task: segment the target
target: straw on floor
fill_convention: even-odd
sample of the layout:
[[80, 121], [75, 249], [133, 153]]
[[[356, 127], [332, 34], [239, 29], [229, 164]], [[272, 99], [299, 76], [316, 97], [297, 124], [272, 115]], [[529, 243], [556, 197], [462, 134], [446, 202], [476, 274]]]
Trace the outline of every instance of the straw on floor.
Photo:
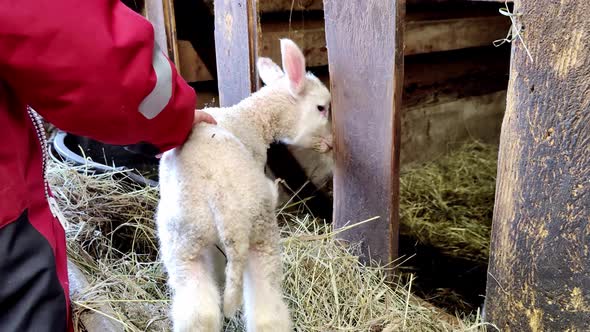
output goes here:
[[494, 201], [497, 160], [497, 146], [475, 142], [469, 142], [449, 154], [425, 164], [417, 166], [411, 165], [403, 170], [400, 179], [400, 191], [401, 233], [417, 239], [420, 243], [433, 246], [448, 255], [485, 263], [489, 255], [489, 245]]
[[[158, 198], [157, 189], [139, 187], [124, 180], [124, 173], [93, 174], [82, 167], [74, 167], [52, 161], [49, 170], [50, 181], [57, 200], [68, 222], [67, 235], [69, 256], [88, 279], [89, 285], [78, 292], [73, 300], [77, 331], [85, 330], [79, 319], [86, 311], [105, 316], [128, 331], [170, 331], [170, 322], [168, 318], [169, 292], [166, 286], [166, 276], [159, 260], [153, 218], [154, 208]], [[330, 227], [308, 217], [279, 215], [284, 222], [282, 238], [286, 276], [284, 285], [298, 331], [472, 331], [484, 330], [478, 316], [453, 321], [411, 295], [411, 281], [386, 284], [386, 269], [364, 266], [357, 260], [355, 246], [346, 245], [337, 241]], [[237, 320], [226, 322], [225, 331], [243, 331], [242, 322]]]

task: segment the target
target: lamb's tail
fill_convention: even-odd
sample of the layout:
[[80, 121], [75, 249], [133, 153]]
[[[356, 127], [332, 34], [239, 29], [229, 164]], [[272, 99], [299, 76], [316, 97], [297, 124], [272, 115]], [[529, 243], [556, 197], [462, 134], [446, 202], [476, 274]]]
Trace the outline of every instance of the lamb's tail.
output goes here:
[[223, 304], [224, 314], [227, 318], [233, 317], [242, 304], [243, 300], [243, 288], [244, 272], [246, 267], [249, 241], [244, 241], [245, 243], [232, 242], [228, 243], [224, 243], [226, 249], [227, 263], [225, 272], [226, 276]]
[[216, 205], [214, 200], [209, 200], [208, 204], [211, 211], [215, 216], [215, 222], [221, 244], [225, 250], [225, 254], [227, 262], [225, 268], [225, 286], [223, 300], [223, 312], [226, 318], [232, 318], [241, 306], [243, 301], [243, 286], [244, 274], [248, 257], [250, 242], [250, 225], [247, 223], [231, 223], [232, 218], [240, 213], [238, 212], [225, 209], [219, 209]]

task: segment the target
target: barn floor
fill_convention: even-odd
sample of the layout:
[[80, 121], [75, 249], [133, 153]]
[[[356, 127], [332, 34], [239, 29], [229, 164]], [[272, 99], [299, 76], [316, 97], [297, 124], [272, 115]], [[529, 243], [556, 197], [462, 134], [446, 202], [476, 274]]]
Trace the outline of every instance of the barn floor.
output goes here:
[[[169, 295], [161, 265], [157, 259], [157, 244], [153, 222], [153, 212], [157, 199], [157, 191], [149, 188], [139, 188], [119, 179], [125, 176], [119, 173], [95, 175], [85, 173], [84, 169], [53, 162], [50, 169], [50, 181], [64, 215], [69, 222], [67, 232], [70, 259], [76, 264], [89, 281], [89, 286], [75, 292], [74, 305], [77, 330], [84, 331], [83, 321], [89, 322], [89, 315], [108, 319], [127, 331], [167, 331], [170, 327], [167, 315]], [[286, 276], [284, 285], [298, 331], [445, 331], [484, 330], [477, 314], [459, 319], [435, 309], [411, 294], [414, 280], [398, 279], [394, 284], [385, 284], [384, 277], [386, 270], [362, 266], [354, 254], [356, 250], [336, 242], [328, 226], [320, 224], [311, 218], [280, 213], [279, 218], [282, 222], [285, 270]], [[241, 320], [226, 321], [226, 331], [243, 331]]]

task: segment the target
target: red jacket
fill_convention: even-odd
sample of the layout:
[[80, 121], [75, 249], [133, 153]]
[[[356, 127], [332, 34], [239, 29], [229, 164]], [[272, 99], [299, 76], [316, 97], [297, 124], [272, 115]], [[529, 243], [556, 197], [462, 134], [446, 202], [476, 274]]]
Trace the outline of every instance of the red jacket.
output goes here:
[[[46, 197], [42, 152], [34, 124], [27, 113], [27, 104], [57, 127], [73, 134], [92, 138], [110, 144], [125, 145], [145, 142], [153, 144], [161, 152], [182, 144], [188, 135], [192, 126], [196, 101], [194, 90], [181, 78], [174, 67], [154, 43], [154, 30], [150, 23], [117, 0], [42, 0], [38, 1], [16, 0], [0, 0], [0, 331], [59, 331], [63, 320], [70, 322], [69, 309], [65, 309], [66, 318], [60, 318], [47, 311], [65, 299], [65, 308], [69, 307], [64, 230], [49, 209]], [[50, 302], [47, 289], [55, 286], [58, 280], [61, 287], [58, 302]]]

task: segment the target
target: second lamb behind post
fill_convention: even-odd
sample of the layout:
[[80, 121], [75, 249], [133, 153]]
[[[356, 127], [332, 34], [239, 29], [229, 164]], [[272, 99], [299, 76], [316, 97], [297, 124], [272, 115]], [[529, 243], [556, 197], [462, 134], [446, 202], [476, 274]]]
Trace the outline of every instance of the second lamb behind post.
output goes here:
[[[172, 291], [172, 320], [175, 331], [194, 331], [211, 332], [220, 331], [222, 326], [222, 309], [226, 317], [232, 317], [243, 303], [247, 330], [251, 332], [287, 332], [293, 329], [288, 308], [282, 293], [282, 267], [279, 243], [279, 230], [275, 215], [278, 194], [276, 183], [266, 177], [264, 171], [267, 149], [274, 140], [331, 154], [332, 138], [329, 117], [330, 93], [318, 78], [306, 72], [304, 55], [292, 40], [282, 39], [281, 44], [283, 70], [268, 58], [260, 58], [257, 64], [259, 74], [265, 86], [235, 106], [224, 108], [211, 108], [206, 110], [216, 119], [218, 125], [198, 124], [183, 146], [164, 153], [160, 166], [160, 200], [157, 213], [157, 227], [162, 257]], [[222, 305], [220, 286], [216, 284], [212, 259], [216, 243], [221, 243], [227, 257]]]

